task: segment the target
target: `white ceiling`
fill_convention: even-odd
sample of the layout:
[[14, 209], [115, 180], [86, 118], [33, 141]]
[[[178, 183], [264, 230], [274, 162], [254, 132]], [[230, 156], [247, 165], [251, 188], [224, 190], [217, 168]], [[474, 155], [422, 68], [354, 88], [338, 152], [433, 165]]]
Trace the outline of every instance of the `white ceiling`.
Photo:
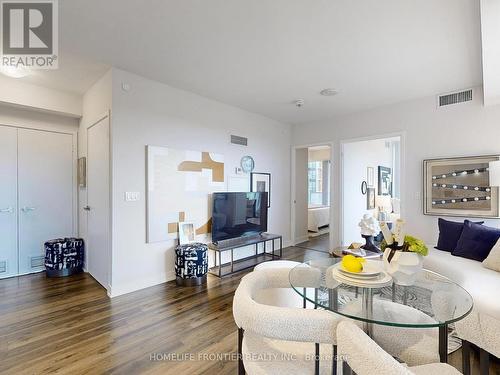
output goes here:
[[[481, 77], [480, 21], [478, 0], [194, 0], [61, 0], [60, 5], [60, 46], [63, 56], [83, 56], [89, 61], [99, 62], [87, 75], [97, 78], [105, 64], [111, 65], [288, 123], [303, 123], [410, 99], [480, 85]], [[87, 89], [81, 73], [76, 77], [67, 74], [57, 82], [66, 89], [79, 92]], [[318, 91], [328, 87], [336, 88], [341, 92], [335, 97], [321, 97]], [[79, 64], [77, 58], [60, 62], [61, 69], [71, 73], [72, 65]], [[291, 102], [302, 97], [307, 104], [297, 109]]]
[[22, 78], [22, 82], [28, 83], [81, 95], [87, 91], [99, 78], [103, 76], [110, 67], [105, 64], [96, 62], [83, 57], [70, 54], [60, 51], [58, 69], [56, 70], [31, 70], [28, 76]]

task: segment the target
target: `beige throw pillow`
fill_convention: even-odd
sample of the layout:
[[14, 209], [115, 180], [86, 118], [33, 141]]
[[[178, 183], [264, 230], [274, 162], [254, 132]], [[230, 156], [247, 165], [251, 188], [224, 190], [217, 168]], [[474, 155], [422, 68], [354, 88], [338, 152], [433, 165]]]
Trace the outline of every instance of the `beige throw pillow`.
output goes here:
[[490, 252], [488, 256], [482, 263], [484, 267], [500, 272], [500, 239], [499, 239]]

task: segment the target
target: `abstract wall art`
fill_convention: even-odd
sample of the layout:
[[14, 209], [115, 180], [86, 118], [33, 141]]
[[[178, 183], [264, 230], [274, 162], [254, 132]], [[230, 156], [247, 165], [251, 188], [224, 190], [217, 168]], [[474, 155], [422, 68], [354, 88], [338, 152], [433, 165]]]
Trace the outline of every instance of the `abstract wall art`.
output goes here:
[[424, 160], [423, 165], [424, 195], [424, 214], [429, 215], [476, 217], [494, 218], [499, 217], [498, 187], [490, 186], [489, 163], [500, 159], [499, 155], [491, 156], [465, 157]]
[[196, 236], [205, 235], [205, 238], [196, 238], [201, 241], [207, 239], [211, 229], [210, 194], [217, 191], [226, 191], [226, 185], [224, 169], [224, 159], [222, 155], [208, 152], [181, 150], [157, 146], [147, 146], [147, 242], [151, 243], [178, 239], [178, 223], [186, 221], [193, 222]]

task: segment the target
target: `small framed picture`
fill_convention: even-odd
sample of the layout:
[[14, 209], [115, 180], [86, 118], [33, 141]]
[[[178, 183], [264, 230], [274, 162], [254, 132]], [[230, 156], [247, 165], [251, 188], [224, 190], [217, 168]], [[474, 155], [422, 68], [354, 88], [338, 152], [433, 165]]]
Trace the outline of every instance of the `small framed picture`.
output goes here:
[[374, 168], [372, 167], [367, 167], [367, 183], [368, 187], [374, 187]]
[[378, 166], [378, 195], [388, 195], [392, 196], [392, 169], [388, 167], [380, 166]]
[[194, 223], [190, 222], [179, 222], [178, 227], [179, 225], [179, 244], [182, 245], [192, 243], [196, 241], [195, 236], [196, 238]]
[[271, 173], [262, 173], [252, 172], [250, 182], [251, 192], [268, 192], [268, 209], [271, 204]]
[[375, 188], [367, 188], [367, 210], [375, 209]]
[[78, 159], [78, 184], [80, 188], [85, 188], [87, 184], [86, 167], [86, 157], [82, 157]]

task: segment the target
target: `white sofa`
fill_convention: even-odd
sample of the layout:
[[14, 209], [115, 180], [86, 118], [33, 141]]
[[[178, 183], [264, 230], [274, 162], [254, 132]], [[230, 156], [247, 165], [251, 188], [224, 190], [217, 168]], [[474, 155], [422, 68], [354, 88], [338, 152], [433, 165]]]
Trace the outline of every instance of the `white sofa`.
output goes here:
[[454, 256], [450, 252], [439, 250], [429, 246], [429, 255], [424, 258], [424, 268], [441, 274], [456, 282], [464, 288], [472, 295], [474, 303], [473, 311], [464, 319], [455, 323], [457, 333], [460, 338], [476, 345], [490, 354], [500, 357], [500, 338], [498, 334], [500, 330], [500, 300], [499, 296], [500, 290], [500, 273], [483, 267], [481, 262]]

